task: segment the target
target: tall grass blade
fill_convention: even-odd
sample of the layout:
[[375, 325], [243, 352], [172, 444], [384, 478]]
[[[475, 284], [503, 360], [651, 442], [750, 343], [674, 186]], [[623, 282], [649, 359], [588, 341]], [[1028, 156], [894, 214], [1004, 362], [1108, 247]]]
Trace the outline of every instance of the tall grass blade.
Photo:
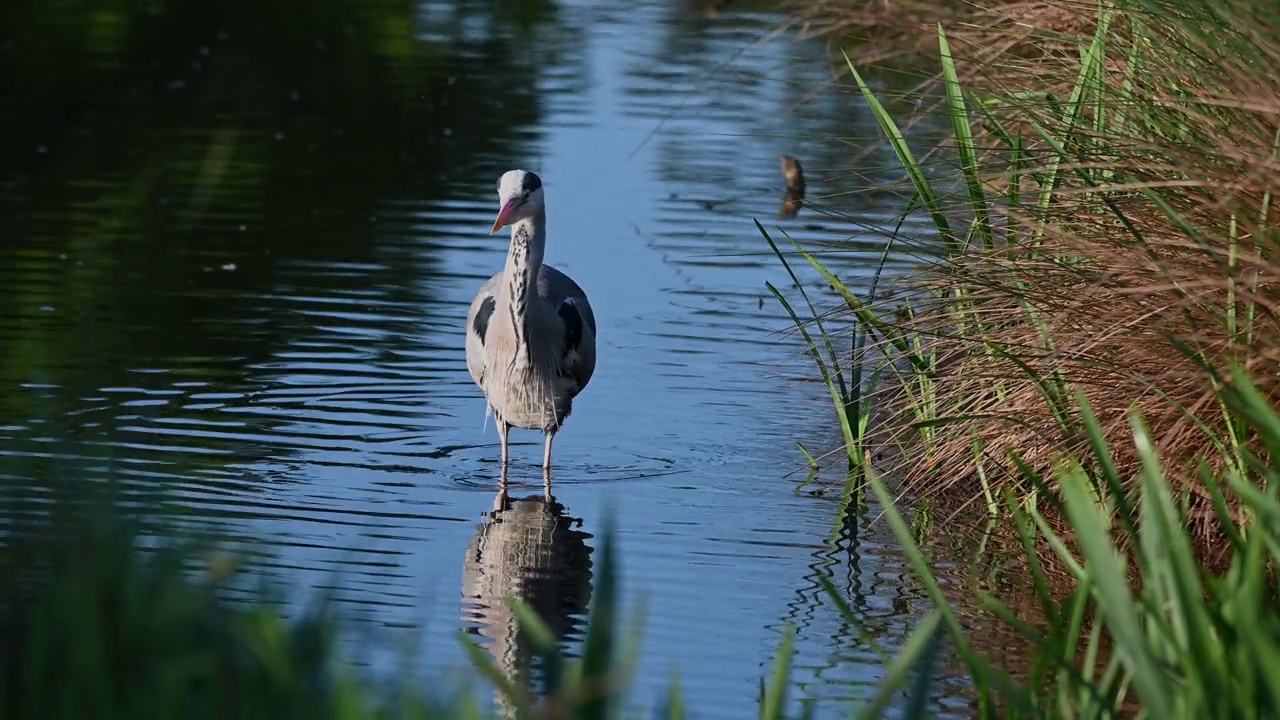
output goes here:
[[580, 683], [583, 695], [578, 716], [584, 720], [606, 720], [618, 689], [613, 671], [613, 637], [616, 631], [617, 572], [612, 519], [607, 519], [604, 524], [604, 530], [600, 548], [601, 559], [589, 616], [589, 623], [582, 650]]
[[947, 38], [942, 25], [938, 23], [937, 32], [949, 116], [951, 120], [962, 171], [974, 217], [975, 230], [982, 238], [984, 246], [990, 248], [993, 242], [988, 216], [986, 196], [983, 188], [969, 115]]
[[[907, 639], [901, 650], [886, 670], [871, 701], [859, 711], [858, 717], [867, 720], [874, 720], [884, 716], [894, 698], [914, 670], [928, 678], [923, 684], [917, 682], [913, 689], [924, 694], [923, 702], [928, 703], [928, 688], [941, 643], [942, 612], [934, 610], [921, 621]], [[923, 717], [923, 714], [914, 714], [909, 711], [905, 716], [909, 718]]]
[[780, 646], [775, 656], [772, 672], [765, 692], [763, 704], [760, 709], [760, 720], [783, 720], [786, 704], [788, 687], [790, 683], [790, 667], [795, 633], [794, 628], [788, 625], [784, 632]]
[[954, 251], [959, 250], [959, 245], [937, 195], [922, 166], [917, 160], [896, 123], [861, 76], [851, 59], [841, 50], [847, 65], [861, 93], [871, 109], [878, 124], [886, 135], [901, 164], [908, 174], [916, 193], [927, 210], [947, 245]]
[[1014, 685], [1003, 673], [992, 667], [975, 653], [948, 602], [910, 527], [904, 520], [892, 498], [876, 473], [868, 469], [868, 483], [883, 509], [884, 516], [903, 549], [908, 562], [933, 602], [939, 614], [941, 624], [946, 627], [960, 657], [974, 677], [980, 703], [985, 706], [989, 705], [992, 691], [998, 691], [1008, 702], [1029, 712], [1034, 706], [1029, 692]]
[[1161, 669], [1161, 665], [1148, 646], [1135, 599], [1129, 589], [1121, 556], [1110, 540], [1107, 524], [1095, 500], [1090, 497], [1090, 484], [1079, 468], [1063, 471], [1059, 476], [1066, 512], [1080, 546], [1102, 617], [1116, 642], [1117, 649], [1124, 657], [1144, 705], [1154, 717], [1172, 717], [1168, 699], [1175, 695]]

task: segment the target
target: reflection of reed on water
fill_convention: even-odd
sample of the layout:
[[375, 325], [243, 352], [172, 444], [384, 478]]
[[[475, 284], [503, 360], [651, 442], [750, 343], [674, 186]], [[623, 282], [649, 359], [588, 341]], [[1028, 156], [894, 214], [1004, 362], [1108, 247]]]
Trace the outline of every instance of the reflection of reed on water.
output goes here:
[[564, 507], [553, 499], [539, 495], [509, 501], [501, 494], [496, 509], [486, 514], [467, 550], [463, 574], [464, 625], [490, 640], [490, 651], [499, 667], [517, 686], [543, 693], [547, 688], [535, 687], [529, 640], [518, 629], [516, 619], [506, 600], [515, 595], [529, 605], [563, 644], [579, 635], [591, 594], [591, 548], [584, 542], [592, 536], [572, 526], [581, 524], [581, 520], [563, 514]]

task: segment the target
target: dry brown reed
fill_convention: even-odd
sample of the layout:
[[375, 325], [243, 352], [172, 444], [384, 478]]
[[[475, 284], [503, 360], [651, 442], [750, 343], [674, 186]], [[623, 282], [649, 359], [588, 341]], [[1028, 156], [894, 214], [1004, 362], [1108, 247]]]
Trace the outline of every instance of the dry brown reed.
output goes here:
[[[1280, 13], [1249, 12], [1250, 4], [1213, 3], [1215, 25], [1198, 33], [1188, 21], [1165, 22], [1185, 5], [1159, 0], [1135, 0], [1113, 17], [1101, 70], [1089, 83], [1091, 100], [1072, 113], [1068, 96], [1080, 84], [1081, 50], [1094, 39], [1098, 5], [992, 2], [947, 28], [961, 74], [980, 96], [1007, 98], [991, 112], [1003, 129], [977, 136], [990, 188], [1021, 182], [1021, 193], [1001, 208], [1003, 243], [938, 261], [908, 284], [934, 301], [905, 326], [947, 359], [928, 380], [931, 390], [913, 394], [891, 387], [893, 407], [882, 430], [913, 448], [900, 459], [908, 488], [920, 496], [946, 492], [980, 503], [979, 476], [996, 488], [1026, 476], [1017, 460], [1048, 478], [1059, 459], [1090, 457], [1072, 393], [1082, 391], [1102, 424], [1123, 477], [1136, 477], [1139, 465], [1129, 418], [1137, 410], [1147, 420], [1175, 487], [1190, 504], [1203, 560], [1215, 565], [1220, 530], [1200, 475], [1242, 461], [1244, 448], [1260, 453], [1224, 413], [1214, 379], [1233, 362], [1246, 364], [1269, 399], [1280, 399], [1280, 375], [1272, 370], [1280, 354], [1280, 260], [1276, 259], [1273, 195], [1280, 186], [1280, 72]], [[1014, 169], [1006, 140], [1013, 135], [1024, 143]]]

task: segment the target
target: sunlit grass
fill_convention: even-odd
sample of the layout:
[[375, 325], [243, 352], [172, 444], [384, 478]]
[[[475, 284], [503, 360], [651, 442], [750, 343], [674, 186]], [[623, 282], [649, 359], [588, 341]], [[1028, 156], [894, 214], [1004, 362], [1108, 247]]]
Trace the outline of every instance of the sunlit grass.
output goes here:
[[[893, 281], [907, 289], [894, 313], [875, 301], [875, 283], [864, 298], [824, 266], [821, 252], [797, 251], [842, 300], [844, 315], [821, 314], [772, 236], [761, 228], [809, 308], [803, 319], [779, 290], [770, 286], [799, 327], [831, 391], [852, 465], [865, 456], [874, 410], [890, 406], [898, 421], [885, 424], [914, 446], [902, 468], [913, 488], [957, 489], [935, 481], [940, 467], [965, 490], [973, 484], [989, 507], [1007, 482], [1026, 492], [1023, 463], [1048, 476], [1057, 459], [1089, 450], [1090, 442], [1071, 397], [1083, 392], [1095, 406], [1104, 438], [1128, 434], [1127, 417], [1136, 408], [1152, 421], [1177, 496], [1199, 500], [1204, 533], [1216, 526], [1198, 482], [1198, 464], [1240, 468], [1251, 441], [1220, 400], [1223, 372], [1235, 362], [1270, 363], [1276, 354], [1273, 288], [1263, 279], [1275, 274], [1270, 206], [1280, 132], [1271, 116], [1275, 95], [1261, 99], [1244, 71], [1271, 57], [1265, 45], [1252, 57], [1220, 62], [1215, 83], [1237, 80], [1245, 88], [1194, 85], [1190, 70], [1175, 78], [1177, 41], [1185, 54], [1206, 50], [1202, 39], [1144, 22], [1154, 0], [1125, 4], [1123, 33], [1115, 28], [1116, 9], [1101, 5], [1093, 36], [1081, 39], [1078, 66], [1062, 68], [1074, 78], [1063, 98], [1029, 92], [975, 95], [963, 91], [948, 35], [938, 30], [945, 112], [952, 120], [957, 175], [963, 179], [961, 197], [945, 195], [851, 61], [848, 69], [908, 175], [911, 204], [933, 221], [943, 253], [920, 259], [917, 273]], [[1123, 448], [1113, 459], [1123, 477], [1134, 478], [1142, 463], [1136, 451]], [[835, 339], [851, 326], [854, 348], [837, 352]], [[1135, 67], [1144, 68], [1151, 86], [1140, 87]], [[1280, 389], [1263, 382], [1267, 396]]]
[[[1043, 33], [1044, 50], [1034, 64], [1014, 60], [959, 69], [965, 52], [939, 27], [941, 109], [952, 122], [952, 173], [963, 181], [960, 194], [946, 193], [848, 57], [849, 72], [906, 173], [911, 205], [932, 221], [941, 253], [919, 259], [915, 273], [899, 279], [906, 305], [891, 311], [849, 287], [823, 266], [822, 252], [801, 254], [838, 296], [845, 322], [829, 313], [804, 336], [815, 358], [851, 325], [876, 348], [822, 356], [820, 373], [831, 388], [850, 459], [870, 457], [888, 436], [907, 451], [891, 466], [851, 465], [850, 481], [869, 486], [938, 611], [909, 647], [916, 653], [941, 627], [972, 676], [980, 716], [1270, 717], [1280, 713], [1272, 682], [1280, 668], [1280, 624], [1274, 578], [1280, 512], [1273, 459], [1280, 445], [1277, 393], [1276, 232], [1271, 216], [1272, 192], [1280, 183], [1280, 77], [1269, 71], [1280, 59], [1280, 10], [1266, 2], [1182, 4], [1157, 0], [1120, 0], [1094, 5], [1095, 19], [1081, 36]], [[1026, 639], [1038, 655], [1016, 681], [998, 658], [981, 657], [930, 571], [924, 548], [894, 503], [905, 493], [924, 503], [945, 497], [948, 507], [975, 504], [1018, 537], [1043, 622], [1032, 624], [1004, 600], [983, 593], [982, 607]], [[998, 41], [998, 24], [959, 32], [969, 41]], [[1065, 570], [1070, 582], [1051, 586], [1043, 561]], [[990, 58], [971, 42], [961, 42], [981, 63]], [[843, 376], [880, 378], [876, 384], [845, 382]], [[798, 327], [811, 324], [787, 306]]]
[[[1098, 478], [1084, 471], [1084, 460], [1110, 461], [1110, 447], [1099, 447], [1098, 456], [1060, 466], [1055, 475], [1071, 533], [1058, 533], [1036, 508], [1009, 492], [1004, 507], [1022, 537], [1035, 573], [1035, 594], [1046, 610], [1047, 620], [1040, 628], [1025, 621], [1002, 599], [985, 593], [979, 598], [985, 608], [1021, 633], [1040, 653], [1030, 677], [1015, 683], [995, 659], [980, 657], [934, 583], [920, 547], [883, 482], [873, 474], [870, 484], [895, 534], [937, 604], [942, 627], [948, 629], [977, 686], [982, 716], [1110, 717], [1134, 712], [1150, 718], [1271, 718], [1280, 713], [1280, 694], [1272, 681], [1280, 671], [1280, 627], [1272, 569], [1280, 559], [1280, 504], [1275, 489], [1280, 481], [1280, 469], [1255, 457], [1247, 474], [1229, 470], [1214, 494], [1234, 493], [1257, 521], [1237, 525], [1221, 502], [1222, 522], [1231, 529], [1232, 559], [1223, 573], [1206, 573], [1198, 562], [1185, 508], [1176, 502], [1147, 425], [1136, 415], [1132, 418], [1133, 446], [1144, 462], [1135, 529], [1116, 523], [1117, 506], [1129, 500], [1107, 490], [1121, 485], [1119, 477]], [[1266, 446], [1280, 450], [1280, 416], [1243, 373], [1237, 373], [1223, 397], [1235, 417], [1248, 424]], [[1074, 588], [1064, 597], [1050, 589], [1038, 571], [1037, 539], [1047, 542], [1074, 578]], [[1082, 424], [1095, 433], [1101, 430], [1085, 403]], [[1128, 548], [1136, 555], [1137, 575], [1130, 570]], [[917, 634], [932, 635], [933, 627], [922, 627]]]

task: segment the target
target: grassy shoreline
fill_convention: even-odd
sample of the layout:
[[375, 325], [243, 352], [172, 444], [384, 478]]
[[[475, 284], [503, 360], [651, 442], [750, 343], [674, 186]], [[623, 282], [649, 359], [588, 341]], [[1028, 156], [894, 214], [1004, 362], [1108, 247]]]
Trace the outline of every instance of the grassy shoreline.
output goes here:
[[[1222, 401], [1230, 369], [1242, 364], [1269, 398], [1277, 395], [1267, 371], [1276, 358], [1275, 291], [1266, 280], [1275, 273], [1271, 208], [1280, 144], [1272, 98], [1257, 87], [1228, 87], [1277, 49], [1260, 47], [1255, 57], [1212, 58], [1212, 39], [1178, 27], [1150, 29], [1168, 8], [1159, 0], [1130, 0], [1104, 8], [1101, 23], [1076, 22], [1083, 61], [1060, 64], [1056, 83], [1042, 69], [1023, 77], [1021, 60], [966, 71], [959, 50], [989, 35], [986, 26], [963, 43], [944, 35], [946, 108], [956, 130], [954, 172], [965, 180], [962, 195], [946, 195], [929, 180], [930, 168], [865, 85], [861, 87], [910, 176], [913, 207], [932, 218], [946, 248], [940, 255], [920, 256], [917, 270], [895, 279], [896, 297], [859, 296], [821, 266], [820, 257], [805, 256], [843, 298], [841, 321], [806, 297], [811, 316], [825, 319], [808, 337], [833, 388], [851, 464], [858, 465], [865, 454], [899, 450], [890, 471], [903, 471], [912, 490], [934, 492], [941, 467], [965, 477], [942, 488], [991, 507], [994, 490], [1033, 469], [1043, 476], [1062, 458], [1084, 458], [1092, 448], [1071, 395], [1081, 391], [1091, 403], [1107, 440], [1125, 439], [1133, 410], [1148, 418], [1179, 495], [1195, 503], [1198, 547], [1208, 552], [1226, 541], [1210, 498], [1200, 489], [1203, 473], [1245, 468], [1245, 451], [1256, 449]], [[1174, 73], [1182, 53], [1219, 68], [1218, 78]], [[1141, 464], [1135, 450], [1119, 447], [1117, 472], [1131, 477]], [[1045, 44], [1060, 48], [1067, 42], [1058, 30], [1044, 30]], [[1169, 80], [1139, 88], [1137, 76], [1160, 73]], [[997, 8], [1028, 7], [1028, 3], [996, 3]]]
[[[898, 492], [969, 517], [986, 517], [1014, 540], [1023, 581], [1040, 608], [1034, 623], [995, 595], [978, 593], [990, 616], [1037, 648], [1040, 657], [1017, 683], [979, 653], [937, 589], [938, 616], [976, 680], [981, 715], [1268, 717], [1278, 712], [1276, 692], [1260, 689], [1280, 668], [1276, 601], [1277, 450], [1278, 269], [1273, 193], [1280, 185], [1280, 11], [1264, 2], [1119, 0], [1060, 7], [1028, 2], [995, 2], [965, 10], [941, 3], [930, 32], [954, 142], [946, 154], [921, 153], [860, 78], [858, 61], [848, 61], [850, 73], [906, 171], [913, 207], [933, 220], [941, 252], [920, 253], [915, 271], [892, 281], [906, 291], [892, 300], [844, 284], [822, 266], [822, 255], [798, 252], [841, 296], [838, 315], [812, 304], [794, 315], [829, 386], [844, 436], [850, 485], [875, 493], [895, 525], [904, 522], [877, 474], [889, 475]], [[886, 8], [917, 8], [915, 3], [835, 4], [802, 5], [799, 14], [838, 35], [875, 28]], [[964, 180], [958, 194], [941, 190], [935, 162]], [[915, 568], [926, 585], [932, 579], [923, 560]], [[876, 59], [874, 47], [853, 57]], [[1251, 607], [1248, 623], [1235, 612]]]

